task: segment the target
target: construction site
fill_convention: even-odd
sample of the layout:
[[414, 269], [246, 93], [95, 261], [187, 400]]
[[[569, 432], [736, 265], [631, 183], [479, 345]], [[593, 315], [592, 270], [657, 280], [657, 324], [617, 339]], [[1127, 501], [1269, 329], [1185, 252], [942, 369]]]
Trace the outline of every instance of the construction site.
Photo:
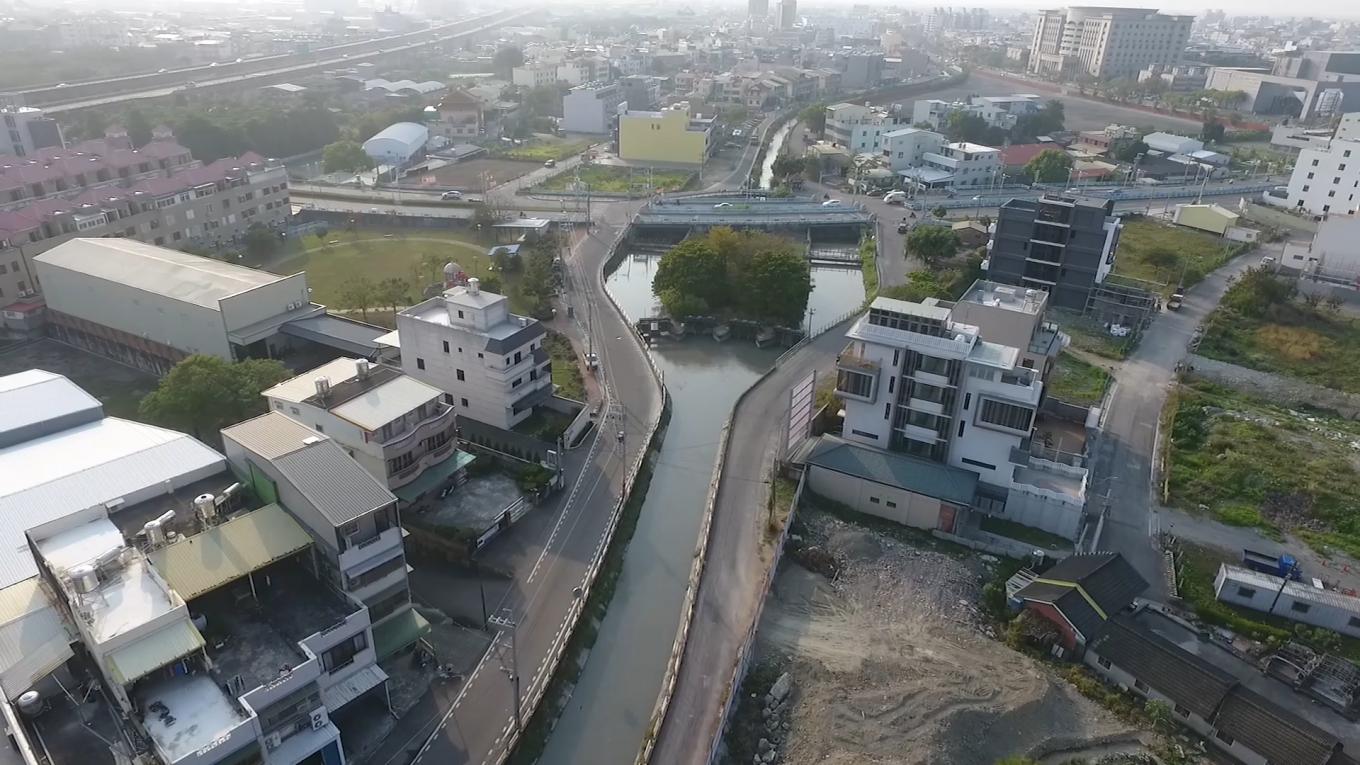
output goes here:
[[[995, 576], [996, 559], [936, 545], [931, 538], [863, 527], [804, 501], [760, 623], [752, 678], [781, 676], [763, 711], [767, 740], [742, 742], [741, 710], [728, 730], [728, 757], [731, 762], [852, 764], [873, 763], [992, 763], [1007, 756], [1027, 756], [1047, 765], [1078, 760], [1089, 763], [1149, 762], [1141, 733], [1084, 697], [1048, 667], [996, 640], [979, 610], [982, 584]], [[743, 707], [749, 707], [750, 683], [743, 688]]]

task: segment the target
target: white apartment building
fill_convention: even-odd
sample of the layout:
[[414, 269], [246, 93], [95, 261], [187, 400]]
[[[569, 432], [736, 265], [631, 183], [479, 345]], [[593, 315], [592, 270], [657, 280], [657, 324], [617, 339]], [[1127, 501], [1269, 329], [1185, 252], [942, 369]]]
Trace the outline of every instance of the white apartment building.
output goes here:
[[936, 151], [926, 151], [918, 164], [899, 171], [905, 182], [916, 184], [919, 188], [952, 188], [966, 193], [969, 189], [985, 187], [996, 183], [1000, 176], [1002, 165], [1000, 150], [967, 142], [946, 143]]
[[903, 128], [882, 134], [883, 155], [888, 161], [890, 169], [895, 172], [921, 165], [927, 152], [939, 152], [946, 142], [945, 135], [931, 131], [915, 128]]
[[826, 139], [855, 153], [880, 154], [883, 147], [883, 135], [907, 124], [906, 118], [898, 116], [883, 108], [845, 103], [840, 103], [826, 107]]
[[1360, 209], [1360, 160], [1360, 140], [1334, 139], [1324, 148], [1305, 148], [1300, 151], [1288, 184], [1288, 202], [1291, 207], [1314, 215], [1351, 214]]
[[372, 364], [364, 359], [341, 357], [263, 391], [270, 408], [331, 437], [372, 475], [394, 492], [414, 482], [428, 470], [437, 470], [455, 455], [455, 420], [453, 407], [446, 401], [449, 395], [392, 367]]
[[[845, 407], [844, 437], [849, 441], [971, 471], [979, 477], [979, 494], [974, 507], [1073, 539], [1081, 530], [1085, 507], [1086, 469], [1032, 456], [1030, 440], [1043, 392], [1042, 375], [1063, 344], [1056, 327], [1043, 321], [1047, 298], [1043, 292], [978, 281], [957, 305], [929, 298], [919, 304], [879, 297], [847, 333], [849, 343], [837, 359], [837, 391]], [[1019, 347], [983, 339], [985, 335], [1013, 338]]]
[[1016, 125], [1020, 117], [1041, 111], [1044, 101], [1036, 94], [1016, 94], [1008, 96], [997, 96], [975, 97], [969, 100], [974, 111], [986, 121], [989, 126], [1009, 130]]
[[556, 84], [558, 80], [558, 68], [556, 64], [541, 62], [531, 62], [512, 69], [512, 83], [516, 86], [524, 88], [536, 88], [550, 86]]
[[1071, 7], [1064, 9], [1040, 11], [1037, 19], [1030, 49], [1029, 68], [1032, 73], [1051, 75], [1080, 73], [1101, 79], [1132, 78], [1153, 65], [1175, 65], [1182, 57], [1191, 31], [1193, 16], [1169, 15], [1141, 8], [1095, 7]]
[[563, 117], [561, 123], [562, 130], [567, 132], [608, 135], [616, 128], [618, 115], [628, 108], [622, 86], [617, 83], [590, 82], [573, 88], [563, 97]]
[[510, 313], [508, 298], [480, 290], [479, 280], [472, 278], [466, 286], [456, 286], [441, 295], [397, 313], [397, 330], [378, 341], [400, 348], [402, 368], [409, 375], [447, 393], [463, 417], [507, 430], [529, 417], [536, 405], [552, 396], [551, 361], [544, 343], [546, 334], [542, 324], [535, 319]]
[[395, 495], [351, 457], [334, 439], [275, 410], [222, 430], [224, 449], [235, 475], [262, 500], [279, 505], [301, 524], [315, 542], [317, 568], [324, 582], [364, 605], [373, 625], [372, 648], [380, 660], [407, 648], [429, 630], [429, 624], [411, 606], [403, 538]]

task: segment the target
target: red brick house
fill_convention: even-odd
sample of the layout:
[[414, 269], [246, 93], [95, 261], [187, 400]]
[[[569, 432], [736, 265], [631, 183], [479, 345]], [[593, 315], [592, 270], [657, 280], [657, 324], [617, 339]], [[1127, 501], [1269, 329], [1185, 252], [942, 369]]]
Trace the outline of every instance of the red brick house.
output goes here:
[[1068, 557], [1036, 577], [1015, 593], [1014, 597], [1020, 601], [1023, 609], [1053, 624], [1059, 635], [1059, 642], [1068, 653], [1077, 654], [1103, 631], [1109, 619], [1129, 607], [1149, 585], [1119, 553], [1095, 553]]

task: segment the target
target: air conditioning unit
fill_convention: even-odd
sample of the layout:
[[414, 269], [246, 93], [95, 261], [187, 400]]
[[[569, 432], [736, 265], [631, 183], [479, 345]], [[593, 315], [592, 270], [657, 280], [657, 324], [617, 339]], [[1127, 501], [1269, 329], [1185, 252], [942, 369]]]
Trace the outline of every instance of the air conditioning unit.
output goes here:
[[320, 707], [311, 712], [311, 726], [313, 730], [317, 730], [323, 727], [327, 722], [324, 708]]
[[282, 742], [282, 736], [280, 732], [273, 732], [266, 737], [265, 741], [266, 749], [271, 751], [278, 748]]
[[36, 295], [36, 291], [32, 290], [27, 290], [23, 291], [20, 291], [19, 294], [20, 297], [32, 297]]

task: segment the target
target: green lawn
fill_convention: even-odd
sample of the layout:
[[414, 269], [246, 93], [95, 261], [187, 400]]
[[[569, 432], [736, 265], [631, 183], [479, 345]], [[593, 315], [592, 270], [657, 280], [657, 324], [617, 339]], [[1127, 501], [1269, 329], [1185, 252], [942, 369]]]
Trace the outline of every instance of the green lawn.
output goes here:
[[1312, 308], [1298, 300], [1274, 306], [1261, 317], [1246, 316], [1226, 308], [1218, 308], [1211, 318], [1208, 330], [1197, 351], [1202, 355], [1251, 368], [1302, 379], [1312, 383], [1353, 393], [1360, 393], [1360, 322], [1324, 308]]
[[583, 402], [587, 401], [587, 396], [580, 362], [568, 338], [558, 332], [548, 332], [546, 345], [552, 360], [552, 376], [554, 385], [558, 387], [558, 393], [561, 397]]
[[870, 302], [878, 295], [879, 287], [878, 271], [876, 267], [877, 241], [871, 237], [866, 237], [861, 243], [859, 251], [866, 304]]
[[[592, 192], [625, 193], [645, 186], [649, 179], [655, 191], [677, 191], [683, 189], [694, 175], [691, 171], [654, 169], [650, 171], [646, 168], [632, 168], [613, 165], [589, 165], [579, 167], [579, 178]], [[577, 169], [571, 169], [558, 174], [545, 181], [539, 188], [550, 191], [565, 191], [571, 189], [577, 178]]]
[[[346, 304], [344, 286], [353, 280], [364, 279], [375, 284], [390, 278], [402, 279], [407, 285], [406, 304], [421, 300], [424, 289], [442, 280], [442, 265], [452, 260], [470, 275], [485, 279], [490, 275], [510, 288], [509, 280], [488, 270], [490, 263], [485, 254], [487, 247], [472, 241], [463, 233], [437, 229], [403, 229], [392, 231], [378, 229], [335, 230], [329, 232], [323, 240], [311, 235], [291, 244], [296, 253], [268, 267], [271, 272], [286, 274], [306, 271], [314, 302], [337, 308], [358, 308]], [[513, 310], [521, 310], [515, 303], [514, 290], [510, 289]]]
[[1123, 360], [1131, 352], [1134, 340], [1132, 336], [1120, 337], [1113, 336], [1098, 322], [1076, 311], [1054, 307], [1049, 310], [1050, 318], [1058, 323], [1062, 331], [1071, 337], [1073, 347], [1095, 355], [1114, 360]]
[[548, 160], [561, 160], [581, 153], [590, 145], [590, 141], [568, 141], [560, 139], [537, 138], [522, 145], [501, 151], [495, 151], [496, 155], [509, 159], [525, 161], [544, 162]]
[[1360, 423], [1314, 413], [1305, 414], [1201, 381], [1181, 386], [1170, 433], [1169, 490], [1171, 504], [1190, 510], [1204, 504], [1217, 519], [1235, 525], [1256, 526], [1273, 533], [1297, 532], [1316, 545], [1332, 545], [1352, 555], [1360, 555], [1360, 453]]
[[1115, 274], [1166, 284], [1163, 294], [1168, 296], [1179, 282], [1187, 287], [1198, 282], [1228, 259], [1234, 244], [1208, 233], [1150, 220], [1131, 220], [1126, 223], [1120, 237], [1114, 268]]
[[1093, 406], [1100, 403], [1110, 376], [1104, 369], [1088, 362], [1066, 351], [1060, 354], [1047, 382], [1047, 394], [1065, 402], [1081, 406]]

